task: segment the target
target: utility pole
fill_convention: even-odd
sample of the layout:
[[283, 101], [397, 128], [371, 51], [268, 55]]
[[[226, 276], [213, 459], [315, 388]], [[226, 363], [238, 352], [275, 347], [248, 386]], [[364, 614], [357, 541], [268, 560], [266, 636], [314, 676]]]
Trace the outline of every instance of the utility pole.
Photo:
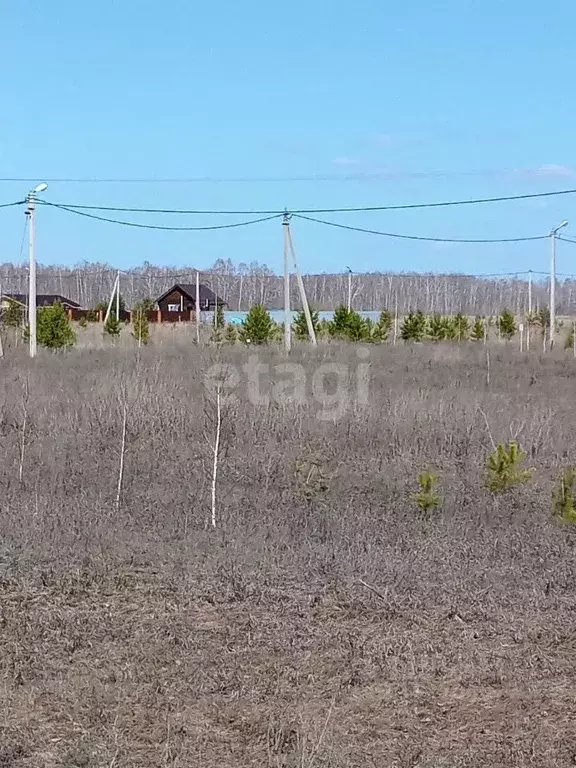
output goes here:
[[554, 347], [556, 316], [555, 296], [556, 280], [556, 241], [558, 231], [568, 225], [568, 221], [563, 221], [559, 226], [552, 230], [550, 234], [551, 242], [551, 258], [550, 281], [550, 326], [549, 337], [550, 349]]
[[352, 271], [348, 265], [346, 268], [348, 272], [348, 284], [347, 303], [347, 307], [349, 313], [351, 311], [352, 295]]
[[315, 330], [313, 325], [309, 306], [306, 294], [304, 283], [298, 265], [296, 254], [294, 247], [289, 222], [287, 228], [289, 246], [292, 257], [304, 313], [305, 315], [309, 337], [312, 345], [316, 346], [317, 342]]
[[118, 272], [114, 282], [110, 298], [105, 315], [104, 320], [104, 327], [108, 322], [110, 316], [114, 302], [115, 296], [117, 300], [117, 306], [118, 308], [119, 282], [119, 272]]
[[120, 271], [118, 271], [116, 280], [117, 284], [116, 301], [116, 320], [119, 321], [120, 317]]
[[291, 349], [291, 328], [290, 305], [290, 273], [289, 258], [290, 248], [289, 213], [285, 212], [283, 218], [284, 261], [284, 344], [285, 350], [288, 354]]
[[37, 350], [37, 287], [35, 241], [35, 227], [36, 195], [45, 191], [49, 186], [45, 183], [41, 183], [28, 193], [26, 200], [27, 204], [26, 214], [29, 218], [29, 326], [29, 353], [32, 358], [36, 356]]
[[[4, 315], [3, 314], [3, 308], [2, 289], [2, 285], [0, 282], [0, 316]], [[0, 331], [0, 358], [4, 357], [3, 356], [3, 349], [1, 333]]]
[[196, 339], [198, 346], [200, 343], [200, 279], [199, 272], [200, 271], [196, 270], [196, 277], [195, 300], [195, 308], [196, 330]]
[[532, 270], [529, 270], [528, 275], [528, 314], [531, 315], [532, 313]]

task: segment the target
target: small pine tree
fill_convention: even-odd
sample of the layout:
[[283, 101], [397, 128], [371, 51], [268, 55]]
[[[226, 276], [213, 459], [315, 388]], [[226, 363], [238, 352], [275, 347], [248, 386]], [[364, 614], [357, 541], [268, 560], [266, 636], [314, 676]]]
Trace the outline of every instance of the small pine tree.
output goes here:
[[[296, 315], [293, 326], [296, 338], [300, 340], [308, 340], [309, 338], [308, 327], [305, 314], [303, 310], [299, 310]], [[316, 335], [318, 335], [319, 317], [318, 311], [310, 310], [312, 326]]]
[[223, 341], [225, 328], [225, 322], [223, 306], [218, 303], [215, 310], [214, 315], [213, 329], [210, 340], [218, 345], [221, 345]]
[[454, 317], [450, 316], [444, 316], [442, 320], [444, 327], [444, 335], [445, 339], [451, 341], [457, 339], [457, 330]]
[[330, 335], [335, 338], [345, 338], [348, 336], [349, 326], [349, 317], [350, 313], [345, 305], [339, 305], [335, 311], [332, 320], [330, 321], [329, 328]]
[[446, 337], [446, 324], [445, 319], [440, 315], [436, 314], [431, 316], [427, 320], [427, 328], [426, 333], [429, 339], [435, 342], [443, 341]]
[[223, 330], [225, 326], [225, 322], [224, 309], [222, 304], [218, 303], [214, 315], [214, 327], [217, 329]]
[[374, 341], [386, 342], [393, 324], [393, 318], [391, 313], [387, 310], [382, 310], [378, 320], [372, 332], [372, 336]]
[[284, 336], [284, 332], [285, 324], [283, 323], [279, 323], [273, 322], [270, 334], [269, 341], [275, 341], [279, 342], [283, 340]]
[[499, 327], [501, 336], [507, 340], [511, 340], [517, 330], [514, 315], [509, 310], [505, 309], [499, 317]]
[[469, 321], [467, 316], [460, 312], [453, 317], [454, 335], [456, 340], [459, 341], [467, 340], [469, 335], [470, 329]]
[[562, 471], [552, 495], [553, 504], [553, 514], [565, 522], [576, 523], [576, 468], [570, 467]]
[[565, 339], [564, 348], [567, 349], [573, 349], [574, 345], [574, 325], [573, 325]]
[[143, 344], [147, 344], [150, 340], [149, 322], [146, 309], [139, 303], [133, 308], [132, 315], [132, 323], [133, 327], [132, 334], [133, 338], [137, 341], [139, 346]]
[[119, 336], [121, 331], [121, 323], [116, 317], [115, 313], [111, 312], [104, 326], [104, 334], [109, 336], [115, 338]]
[[419, 311], [415, 313], [411, 312], [407, 315], [402, 324], [400, 333], [401, 337], [404, 341], [421, 341], [424, 339], [426, 330], [426, 318], [422, 312]]
[[432, 472], [426, 471], [420, 474], [417, 479], [419, 490], [415, 493], [411, 494], [410, 498], [415, 502], [419, 509], [424, 515], [428, 515], [431, 510], [437, 508], [440, 503], [440, 496], [437, 489], [437, 485], [439, 481], [439, 476]]
[[542, 307], [536, 314], [536, 324], [540, 327], [542, 336], [549, 335], [550, 323], [550, 311], [548, 307]]
[[2, 318], [3, 324], [7, 327], [17, 328], [22, 327], [24, 319], [24, 307], [20, 304], [10, 299], [7, 299], [8, 304], [2, 313]]
[[[102, 300], [98, 301], [94, 308], [94, 312], [96, 313], [96, 317], [98, 316], [98, 312], [102, 311], [105, 317], [109, 304], [109, 299], [107, 300]], [[126, 309], [125, 301], [122, 295], [120, 293], [119, 300], [119, 309], [122, 314]], [[116, 297], [114, 297], [112, 308], [115, 312], [116, 302]]]
[[476, 316], [474, 323], [472, 327], [471, 336], [472, 341], [479, 342], [483, 341], [485, 337], [485, 331], [486, 327], [484, 318], [480, 316]]
[[326, 339], [330, 338], [331, 334], [331, 323], [326, 319], [324, 318], [319, 321], [318, 325], [317, 336], [318, 339]]
[[370, 318], [363, 318], [364, 332], [364, 336], [362, 340], [368, 343], [375, 343], [380, 341], [380, 330], [377, 322]]
[[520, 467], [527, 456], [516, 441], [509, 441], [508, 445], [498, 444], [494, 452], [488, 456], [486, 467], [487, 471], [486, 485], [493, 494], [503, 493], [516, 485], [526, 483], [531, 479], [534, 468], [524, 469]]
[[42, 308], [37, 315], [37, 340], [40, 345], [52, 349], [56, 349], [69, 347], [74, 345], [76, 339], [74, 331], [71, 326], [67, 312], [61, 303], [57, 302], [50, 307]]
[[233, 324], [229, 324], [225, 326], [224, 337], [224, 342], [227, 344], [232, 345], [236, 343], [238, 338], [238, 334], [236, 326]]
[[274, 323], [268, 311], [261, 305], [254, 305], [250, 310], [241, 327], [240, 334], [241, 341], [245, 343], [263, 344], [270, 341], [273, 333]]
[[372, 330], [371, 323], [368, 323], [356, 310], [351, 310], [348, 314], [347, 325], [345, 337], [346, 338], [351, 341], [360, 341], [369, 339]]

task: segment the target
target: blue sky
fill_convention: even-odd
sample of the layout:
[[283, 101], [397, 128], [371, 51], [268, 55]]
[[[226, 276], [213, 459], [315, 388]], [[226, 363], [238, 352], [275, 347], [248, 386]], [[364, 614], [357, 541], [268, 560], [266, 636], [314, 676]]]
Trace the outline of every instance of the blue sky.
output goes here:
[[[69, 0], [0, 3], [0, 77], [3, 118], [0, 125], [0, 178], [141, 178], [284, 179], [270, 182], [51, 184], [45, 198], [58, 202], [155, 207], [245, 209], [381, 205], [537, 192], [576, 187], [574, 137], [576, 106], [573, 91], [576, 4], [567, 0], [538, 3], [533, 0], [409, 0], [395, 4], [379, 0], [266, 3], [261, 1], [193, 3], [188, 0], [128, 0], [85, 3]], [[278, 222], [221, 233], [178, 233], [141, 231], [85, 220], [57, 210], [41, 209], [38, 216], [38, 259], [44, 263], [109, 262], [121, 268], [149, 261], [157, 264], [207, 266], [219, 258], [249, 262], [255, 259], [281, 269], [282, 233]], [[370, 270], [461, 271], [475, 273], [548, 268], [548, 243], [481, 246], [402, 242], [294, 221], [293, 235], [305, 271]], [[360, 227], [436, 237], [488, 238], [543, 235], [565, 218], [575, 222], [576, 195], [544, 200], [425, 211], [332, 215], [331, 220]], [[24, 216], [21, 209], [0, 210], [0, 261], [19, 258]], [[0, 203], [23, 197], [31, 185], [26, 182], [0, 182]], [[168, 219], [146, 215], [132, 220], [155, 223], [210, 225], [224, 222], [213, 218]], [[558, 270], [570, 272], [576, 246], [560, 245]], [[338, 177], [374, 173], [375, 179], [347, 180]], [[323, 178], [315, 181], [290, 181], [298, 176]]]

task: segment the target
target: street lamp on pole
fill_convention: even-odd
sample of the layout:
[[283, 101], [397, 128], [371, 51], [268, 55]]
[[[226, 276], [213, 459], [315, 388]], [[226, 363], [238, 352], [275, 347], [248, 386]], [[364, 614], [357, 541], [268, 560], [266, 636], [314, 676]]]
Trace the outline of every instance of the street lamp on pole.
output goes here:
[[352, 291], [352, 276], [353, 272], [349, 266], [346, 267], [348, 274], [348, 282], [347, 303], [347, 307], [349, 313], [351, 311]]
[[35, 225], [36, 195], [45, 191], [49, 186], [45, 183], [41, 183], [28, 193], [26, 200], [27, 204], [26, 214], [29, 218], [29, 297], [28, 301], [29, 327], [29, 351], [30, 357], [35, 357], [37, 349], [37, 317], [36, 264], [35, 241]]
[[550, 281], [550, 323], [549, 340], [550, 348], [553, 348], [555, 336], [556, 312], [555, 300], [556, 277], [556, 241], [558, 231], [568, 225], [568, 221], [564, 220], [559, 226], [552, 230], [550, 234], [551, 242], [551, 258]]

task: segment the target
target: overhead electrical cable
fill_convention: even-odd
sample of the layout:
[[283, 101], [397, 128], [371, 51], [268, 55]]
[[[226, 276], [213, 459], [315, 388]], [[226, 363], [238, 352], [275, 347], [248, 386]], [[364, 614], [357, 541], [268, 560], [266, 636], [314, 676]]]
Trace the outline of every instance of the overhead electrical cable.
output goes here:
[[175, 226], [155, 225], [124, 221], [96, 215], [77, 210], [63, 205], [51, 203], [43, 203], [50, 206], [76, 215], [109, 223], [136, 228], [156, 230], [181, 231], [210, 231], [235, 228], [257, 224], [279, 218], [281, 214], [277, 214], [253, 220], [229, 224], [198, 227], [190, 226]]
[[[230, 177], [214, 176], [166, 177], [41, 177], [48, 183], [97, 184], [143, 184], [240, 183], [272, 183], [328, 181], [332, 182], [347, 181], [382, 181], [401, 178], [447, 178], [508, 176], [515, 177], [542, 177], [546, 171], [546, 166], [538, 168], [513, 168], [454, 170], [410, 171], [390, 169], [382, 169], [371, 171], [305, 174], [286, 176], [244, 176]], [[4, 183], [36, 183], [37, 178], [15, 177], [3, 177], [0, 181]], [[553, 167], [549, 170], [554, 171]]]
[[505, 243], [535, 241], [547, 239], [548, 235], [527, 237], [488, 239], [466, 239], [448, 238], [430, 237], [393, 233], [351, 226], [315, 218], [299, 214], [293, 214], [295, 218], [337, 228], [369, 234], [392, 238], [410, 240], [432, 242], [461, 243]]
[[164, 214], [193, 215], [281, 215], [285, 213], [298, 214], [313, 214], [359, 212], [371, 212], [395, 210], [407, 210], [494, 203], [552, 197], [556, 196], [576, 194], [576, 188], [564, 190], [517, 195], [434, 202], [392, 205], [328, 208], [276, 210], [209, 210], [187, 209], [167, 209], [109, 206], [83, 205], [71, 203], [55, 203], [38, 199], [39, 204], [47, 205], [69, 209], [117, 212], [152, 213]]

